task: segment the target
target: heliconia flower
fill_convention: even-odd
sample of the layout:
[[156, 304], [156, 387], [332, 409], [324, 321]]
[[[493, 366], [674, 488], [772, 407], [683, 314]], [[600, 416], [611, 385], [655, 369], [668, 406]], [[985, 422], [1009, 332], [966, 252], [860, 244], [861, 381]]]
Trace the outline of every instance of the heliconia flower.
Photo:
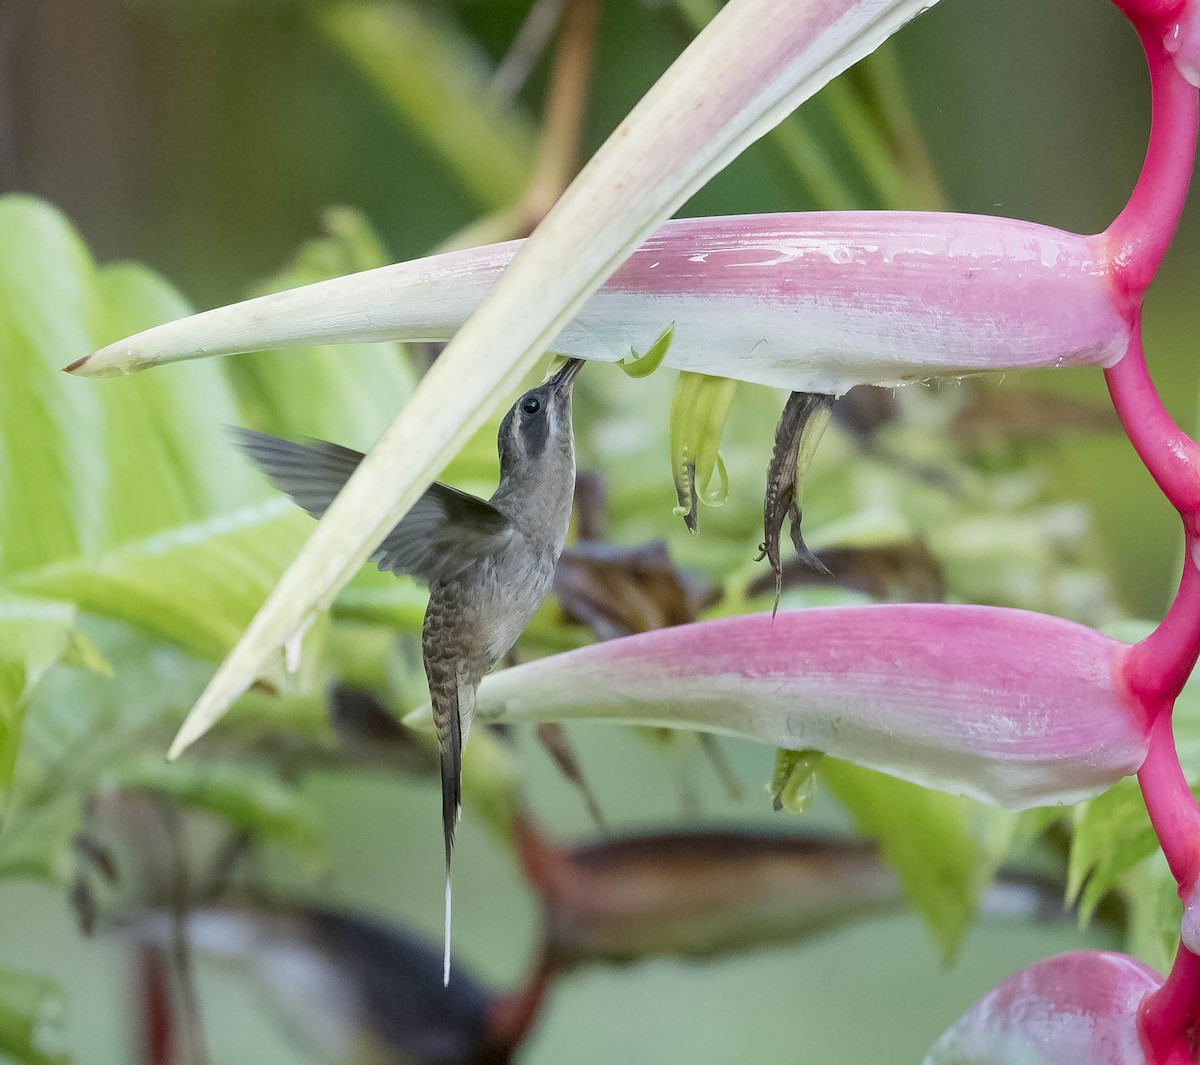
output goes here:
[[[555, 352], [613, 363], [654, 342], [672, 321], [676, 324], [663, 362], [679, 369], [807, 392], [839, 394], [856, 384], [893, 385], [937, 376], [1086, 364], [1111, 365], [1126, 351], [1130, 326], [1110, 288], [1107, 259], [1099, 240], [1024, 221], [982, 216], [897, 212], [832, 212], [674, 220], [660, 227], [579, 311], [552, 343]], [[102, 349], [73, 368], [80, 375], [107, 376], [183, 359], [303, 344], [401, 340], [449, 341], [488, 295], [525, 241], [513, 241], [394, 265], [269, 295], [162, 325]]]
[[1157, 973], [1132, 958], [1111, 952], [1079, 951], [1041, 961], [1007, 979], [977, 1002], [940, 1038], [924, 1061], [926, 1065], [1151, 1065], [1155, 1060], [1143, 1045], [1137, 1023], [1139, 1005], [1162, 982]]
[[[730, 0], [654, 86], [585, 167], [533, 234], [500, 282], [442, 354], [377, 445], [357, 469], [197, 703], [171, 749], [175, 756], [206, 730], [254, 680], [262, 666], [313, 622], [458, 450], [550, 345], [587, 299], [635, 248], [711, 177], [831, 79], [876, 48], [907, 21], [932, 5], [926, 0]], [[641, 342], [653, 341], [672, 316], [667, 314]]]
[[848, 921], [897, 908], [904, 898], [898, 877], [882, 861], [874, 847], [860, 840], [739, 832], [700, 832], [623, 836], [569, 849], [548, 844], [525, 820], [517, 820], [518, 849], [528, 880], [542, 898], [545, 944], [557, 964], [567, 967], [594, 961], [629, 962], [659, 956], [705, 958], [787, 942], [826, 931]]
[[[885, 863], [876, 847], [861, 839], [832, 837], [824, 834], [784, 835], [777, 832], [716, 830], [617, 835], [584, 845], [558, 846], [544, 839], [527, 817], [517, 817], [513, 833], [526, 878], [541, 899], [544, 947], [554, 965], [565, 968], [596, 962], [628, 963], [658, 956], [704, 959], [802, 940], [867, 917], [895, 911], [905, 904], [900, 876]], [[1063, 919], [1062, 893], [1049, 885], [1003, 876], [980, 898], [981, 911], [1006, 919]]]
[[[1079, 801], [1138, 769], [1147, 754], [1148, 727], [1120, 679], [1128, 646], [1078, 624], [1031, 612], [976, 606], [915, 604], [824, 608], [730, 618], [679, 626], [610, 641], [534, 661], [491, 675], [479, 689], [475, 719], [482, 722], [601, 721], [694, 729], [742, 736], [780, 748], [818, 750], [918, 783], [1014, 809]], [[415, 725], [429, 718], [426, 709], [409, 716]]]

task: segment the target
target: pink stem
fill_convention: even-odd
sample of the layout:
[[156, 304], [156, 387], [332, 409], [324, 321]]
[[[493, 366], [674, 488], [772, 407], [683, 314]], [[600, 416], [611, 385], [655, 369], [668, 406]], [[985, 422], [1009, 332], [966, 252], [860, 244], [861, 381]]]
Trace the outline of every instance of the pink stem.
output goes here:
[[1150, 137], [1141, 174], [1127, 204], [1102, 236], [1111, 266], [1114, 282], [1132, 310], [1136, 310], [1156, 273], [1177, 226], [1189, 188], [1195, 156], [1200, 102], [1196, 91], [1180, 73], [1162, 43], [1162, 22], [1135, 22], [1146, 56], [1151, 79], [1152, 113]]
[[[1132, 443], [1159, 487], [1180, 513], [1185, 529], [1186, 556], [1179, 589], [1168, 613], [1153, 634], [1131, 650], [1124, 673], [1131, 692], [1146, 711], [1150, 726], [1148, 754], [1138, 776], [1151, 822], [1182, 894], [1190, 895], [1200, 874], [1200, 813], [1179, 763], [1171, 726], [1173, 704], [1200, 655], [1200, 538], [1200, 449], [1171, 418], [1154, 388], [1146, 365], [1141, 336], [1141, 304], [1177, 227], [1192, 175], [1200, 116], [1200, 99], [1169, 57], [1162, 40], [1183, 7], [1182, 0], [1115, 0], [1137, 28], [1147, 58], [1152, 88], [1152, 129], [1142, 172], [1126, 207], [1099, 239], [1107, 254], [1115, 294], [1133, 328], [1128, 352], [1106, 375], [1110, 395]], [[1200, 1016], [1200, 959], [1181, 942], [1171, 972], [1159, 990], [1144, 1001], [1138, 1022], [1157, 1064], [1172, 1065], [1192, 1060], [1192, 1041]]]
[[1149, 21], [1128, 10], [1134, 3], [1120, 5], [1135, 22], [1147, 59], [1151, 80], [1152, 102], [1151, 130], [1143, 169], [1127, 205], [1099, 239], [1108, 258], [1115, 293], [1134, 327], [1134, 336], [1124, 357], [1105, 374], [1114, 405], [1138, 454], [1171, 503], [1185, 515], [1200, 510], [1200, 449], [1176, 424], [1164, 408], [1147, 372], [1140, 334], [1141, 302], [1157, 271], [1179, 220], [1193, 170], [1200, 116], [1200, 97], [1176, 69], [1162, 43], [1162, 17]]
[[547, 995], [559, 974], [559, 968], [547, 946], [543, 945], [528, 976], [517, 991], [494, 1001], [489, 1012], [488, 1029], [490, 1048], [499, 1051], [503, 1061], [522, 1044], [540, 1013]]
[[1146, 998], [1142, 1005], [1139, 1019], [1142, 1032], [1154, 1056], [1154, 1061], [1163, 1065], [1194, 1065], [1192, 1046], [1197, 1034], [1197, 1005], [1200, 1001], [1200, 958], [1180, 944], [1171, 972], [1158, 990]]
[[[1186, 682], [1200, 654], [1200, 550], [1200, 540], [1194, 531], [1185, 534], [1185, 560], [1178, 591], [1164, 619], [1148, 637], [1131, 649], [1123, 671], [1131, 693], [1144, 707], [1149, 721], [1153, 722], [1160, 714], [1169, 716], [1172, 704]], [[1195, 517], [1186, 515], [1184, 524], [1191, 524]]]
[[1146, 23], [1157, 23], [1175, 18], [1183, 8], [1185, 0], [1113, 0], [1116, 5], [1136, 27]]
[[1179, 763], [1172, 734], [1169, 707], [1165, 707], [1156, 717], [1151, 727], [1149, 751], [1138, 776], [1150, 818], [1172, 872], [1183, 893], [1190, 893], [1200, 875], [1200, 813]]
[[170, 969], [164, 953], [158, 948], [143, 947], [136, 951], [135, 960], [137, 968], [140, 1059], [143, 1065], [173, 1065], [175, 1058], [175, 1016], [171, 995]]
[[1200, 449], [1178, 426], [1163, 405], [1149, 375], [1142, 346], [1139, 308], [1132, 316], [1135, 328], [1127, 351], [1122, 359], [1105, 372], [1110, 397], [1133, 446], [1167, 499], [1186, 517], [1200, 511]]

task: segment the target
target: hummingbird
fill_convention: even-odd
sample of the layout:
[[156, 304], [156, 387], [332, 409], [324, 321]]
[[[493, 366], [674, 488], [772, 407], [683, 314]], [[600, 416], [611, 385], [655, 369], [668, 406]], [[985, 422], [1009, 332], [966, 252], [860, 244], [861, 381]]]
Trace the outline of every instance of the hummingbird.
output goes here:
[[[370, 557], [381, 571], [408, 574], [428, 584], [430, 595], [423, 626], [422, 650], [440, 756], [443, 829], [446, 865], [444, 982], [448, 984], [450, 961], [451, 864], [456, 824], [461, 815], [461, 756], [473, 718], [478, 685], [510, 650], [550, 590], [570, 524], [576, 471], [572, 419], [572, 385], [584, 361], [570, 358], [541, 385], [523, 394], [504, 417], [498, 432], [499, 485], [488, 501], [435, 481]], [[318, 520], [362, 460], [363, 454], [325, 441], [294, 442], [245, 429], [235, 429], [235, 437], [276, 488]]]

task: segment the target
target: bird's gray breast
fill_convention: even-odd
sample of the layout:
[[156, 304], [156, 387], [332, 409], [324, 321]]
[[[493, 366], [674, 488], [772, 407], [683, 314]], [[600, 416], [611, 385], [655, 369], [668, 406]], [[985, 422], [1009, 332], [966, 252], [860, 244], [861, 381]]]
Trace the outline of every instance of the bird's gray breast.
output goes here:
[[[518, 537], [494, 554], [482, 560], [463, 573], [431, 589], [431, 608], [436, 609], [435, 600], [445, 603], [452, 620], [438, 634], [429, 633], [440, 642], [453, 641], [464, 666], [471, 675], [479, 677], [494, 668], [514, 644], [550, 590], [556, 558], [552, 546], [538, 547]], [[440, 653], [447, 654], [447, 647], [438, 647]]]

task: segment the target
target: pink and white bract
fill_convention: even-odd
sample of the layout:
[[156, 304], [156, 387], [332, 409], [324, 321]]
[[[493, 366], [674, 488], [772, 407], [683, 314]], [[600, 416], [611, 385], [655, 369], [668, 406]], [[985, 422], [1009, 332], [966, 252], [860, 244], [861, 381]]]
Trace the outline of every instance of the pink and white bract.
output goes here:
[[1120, 671], [1128, 646], [1075, 623], [1030, 612], [988, 607], [932, 605], [886, 605], [822, 608], [730, 618], [670, 628], [593, 645], [511, 668], [484, 679], [477, 702], [478, 721], [515, 722], [590, 720], [698, 729], [736, 735], [784, 748], [820, 750], [912, 781], [1015, 809], [1081, 800], [1138, 770], [1147, 752], [1145, 720], [1123, 690]]
[[1147, 1053], [1138, 1030], [1137, 1017], [1142, 1000], [1160, 987], [1161, 977], [1142, 963], [1121, 954], [1096, 951], [1079, 951], [1044, 960], [1005, 980], [966, 1012], [937, 1042], [925, 1060], [925, 1065], [1149, 1065], [1156, 1060]]
[[[854, 212], [689, 219], [668, 222], [647, 240], [566, 326], [551, 346], [563, 354], [612, 363], [647, 345], [673, 320], [677, 327], [665, 363], [676, 368], [797, 390], [840, 394], [858, 383], [891, 385], [938, 376], [1087, 364], [1111, 366], [1129, 346], [1130, 329], [1112, 294], [1104, 253], [1097, 240], [1023, 221], [983, 216], [897, 212]], [[179, 359], [311, 343], [450, 340], [484, 300], [525, 242], [515, 241], [390, 266], [258, 298], [159, 326], [98, 351], [77, 372], [103, 376]]]

